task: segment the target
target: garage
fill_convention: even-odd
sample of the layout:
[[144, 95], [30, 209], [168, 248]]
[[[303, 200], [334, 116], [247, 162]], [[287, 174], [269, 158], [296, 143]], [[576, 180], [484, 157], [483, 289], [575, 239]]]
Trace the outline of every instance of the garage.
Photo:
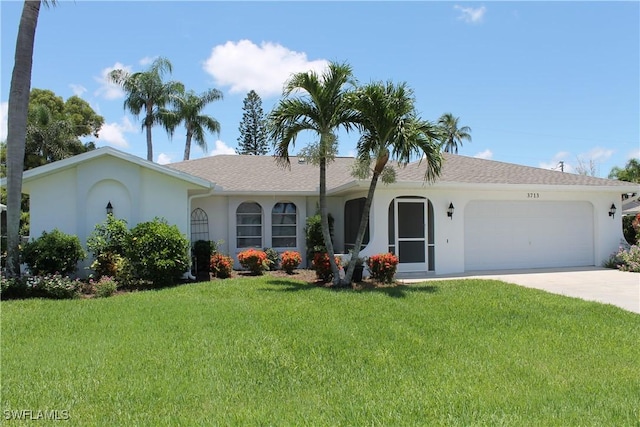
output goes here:
[[464, 219], [464, 243], [465, 271], [503, 269], [587, 266], [594, 266], [594, 210], [591, 203], [582, 201], [487, 201], [470, 201], [465, 208]]

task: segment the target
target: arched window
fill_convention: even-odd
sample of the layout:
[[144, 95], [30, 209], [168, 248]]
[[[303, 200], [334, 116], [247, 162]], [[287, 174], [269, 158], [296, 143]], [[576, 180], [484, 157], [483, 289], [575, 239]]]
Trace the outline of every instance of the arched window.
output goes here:
[[262, 247], [262, 208], [258, 203], [252, 202], [243, 202], [237, 209], [236, 214], [237, 248]]
[[297, 246], [297, 210], [295, 204], [288, 202], [279, 202], [274, 205], [272, 212], [272, 246], [280, 248], [289, 248]]
[[192, 211], [191, 216], [191, 242], [192, 244], [199, 240], [209, 241], [209, 234], [208, 217], [205, 211], [200, 208], [197, 208]]

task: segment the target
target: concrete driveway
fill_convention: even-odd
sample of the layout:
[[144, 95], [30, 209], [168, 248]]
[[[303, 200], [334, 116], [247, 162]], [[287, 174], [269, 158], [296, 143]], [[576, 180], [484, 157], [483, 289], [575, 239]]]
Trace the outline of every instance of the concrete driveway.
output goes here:
[[435, 280], [445, 280], [455, 278], [473, 278], [494, 279], [527, 287], [539, 289], [552, 293], [615, 305], [631, 312], [640, 313], [640, 273], [621, 272], [617, 270], [594, 267], [578, 267], [576, 268], [543, 269], [469, 272], [464, 274], [431, 276], [427, 278], [415, 278], [399, 279], [405, 283], [412, 283]]

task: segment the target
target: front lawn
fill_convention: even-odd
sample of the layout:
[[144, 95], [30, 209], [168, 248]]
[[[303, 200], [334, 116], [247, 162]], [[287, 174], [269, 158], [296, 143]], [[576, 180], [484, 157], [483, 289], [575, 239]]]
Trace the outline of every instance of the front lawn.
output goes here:
[[362, 291], [326, 289], [283, 278], [264, 276], [186, 285], [158, 291], [136, 292], [105, 299], [1, 301], [1, 377], [3, 418], [38, 415], [37, 411], [68, 411], [69, 425], [466, 425], [636, 425], [640, 419], [640, 361], [638, 351], [640, 339], [640, 316], [615, 307], [578, 300], [488, 280], [460, 280]]

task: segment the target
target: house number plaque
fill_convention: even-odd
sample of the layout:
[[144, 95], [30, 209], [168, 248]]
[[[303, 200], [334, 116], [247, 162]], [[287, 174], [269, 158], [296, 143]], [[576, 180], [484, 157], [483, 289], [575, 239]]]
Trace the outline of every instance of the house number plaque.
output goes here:
[[540, 198], [540, 194], [535, 192], [531, 192], [527, 193], [527, 198], [532, 199], [536, 199]]

